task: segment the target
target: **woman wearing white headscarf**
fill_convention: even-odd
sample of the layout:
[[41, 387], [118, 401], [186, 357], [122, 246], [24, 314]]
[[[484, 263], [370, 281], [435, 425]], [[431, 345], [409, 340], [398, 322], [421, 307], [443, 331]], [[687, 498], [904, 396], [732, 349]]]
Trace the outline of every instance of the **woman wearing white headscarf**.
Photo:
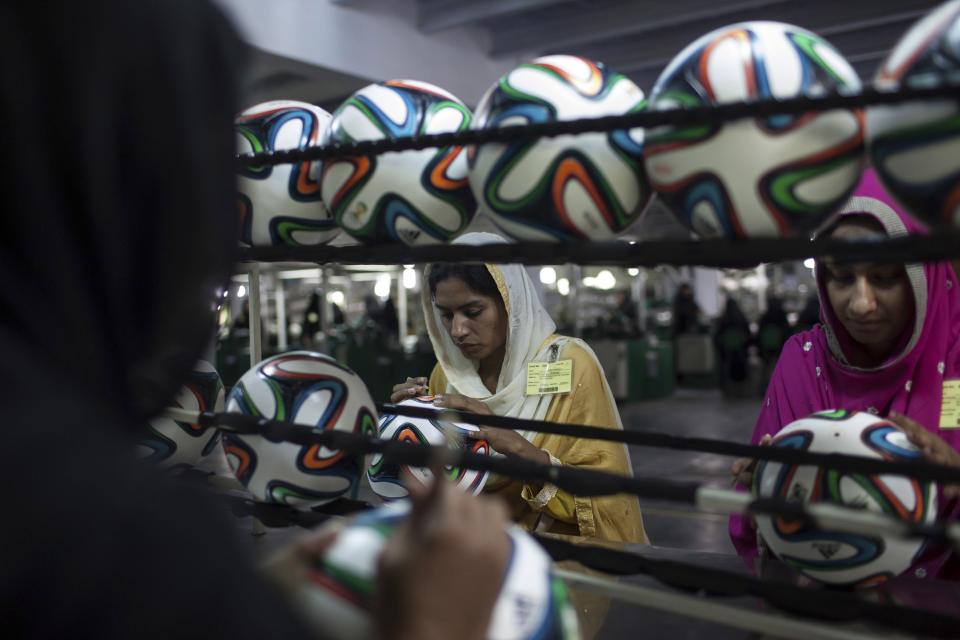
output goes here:
[[[556, 326], [541, 303], [527, 273], [521, 265], [436, 264], [428, 266], [421, 300], [427, 327], [438, 363], [429, 378], [411, 378], [395, 387], [391, 400], [395, 402], [432, 392], [438, 407], [518, 418], [623, 429], [619, 414], [601, 367], [590, 347], [581, 340], [556, 334]], [[534, 485], [493, 477], [484, 490], [505, 499], [515, 520], [527, 529], [629, 542], [647, 542], [638, 501], [635, 496], [579, 497], [549, 485]], [[573, 466], [628, 475], [632, 473], [628, 450], [622, 444], [532, 432], [482, 428], [478, 435], [487, 440], [494, 451], [546, 464]], [[570, 392], [527, 395], [529, 364], [566, 361], [571, 360]], [[504, 238], [488, 233], [469, 233], [454, 241], [458, 244], [504, 243]]]

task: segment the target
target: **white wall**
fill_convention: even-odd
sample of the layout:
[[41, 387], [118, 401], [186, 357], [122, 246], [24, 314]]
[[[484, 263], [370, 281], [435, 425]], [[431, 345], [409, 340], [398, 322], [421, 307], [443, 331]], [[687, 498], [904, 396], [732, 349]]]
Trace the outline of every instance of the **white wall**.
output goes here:
[[384, 0], [338, 4], [329, 0], [215, 0], [233, 20], [247, 42], [267, 51], [331, 69], [375, 80], [398, 78], [414, 79], [433, 83], [453, 93], [470, 106], [475, 106], [485, 89], [521, 60], [516, 58], [494, 60], [486, 54], [487, 44], [485, 35], [478, 29], [469, 27], [449, 29], [437, 34], [423, 35], [415, 27], [416, 6], [413, 0]]

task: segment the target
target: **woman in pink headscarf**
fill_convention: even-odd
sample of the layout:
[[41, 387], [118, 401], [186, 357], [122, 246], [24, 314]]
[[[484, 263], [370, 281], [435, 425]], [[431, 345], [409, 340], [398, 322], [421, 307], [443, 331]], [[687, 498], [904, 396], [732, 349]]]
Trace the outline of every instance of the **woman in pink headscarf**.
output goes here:
[[[822, 324], [796, 335], [785, 344], [765, 396], [751, 442], [767, 443], [785, 425], [818, 411], [837, 408], [866, 411], [891, 418], [901, 426], [932, 462], [960, 466], [960, 425], [940, 423], [944, 381], [960, 379], [960, 287], [949, 263], [907, 264], [839, 264], [819, 260], [816, 270]], [[919, 226], [906, 215], [882, 187], [873, 170], [869, 169], [829, 233], [832, 238], [856, 241], [902, 236], [920, 231]], [[946, 549], [930, 545], [918, 561], [917, 576], [960, 576], [960, 566]], [[757, 554], [757, 541], [752, 519], [735, 515], [730, 522], [730, 536], [740, 555], [751, 563]], [[956, 486], [940, 490], [941, 516], [952, 517], [958, 513]], [[730, 469], [743, 489], [752, 479], [752, 460], [740, 459]]]

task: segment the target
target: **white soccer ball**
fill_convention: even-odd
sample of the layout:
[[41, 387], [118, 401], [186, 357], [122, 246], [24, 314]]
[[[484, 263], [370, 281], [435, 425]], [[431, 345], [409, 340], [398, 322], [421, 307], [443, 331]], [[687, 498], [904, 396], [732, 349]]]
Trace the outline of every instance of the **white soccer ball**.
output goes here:
[[[467, 162], [463, 147], [454, 146], [333, 160], [325, 164], [322, 177], [322, 195], [342, 229], [355, 238], [367, 243], [435, 244], [448, 241], [465, 229], [475, 213], [476, 205], [467, 182]], [[442, 89], [427, 83], [409, 80], [393, 80], [367, 86], [354, 94], [335, 111], [325, 140], [328, 144], [455, 132], [469, 129], [472, 113], [459, 99]]]
[[[653, 187], [682, 223], [702, 237], [748, 237], [808, 234], [828, 220], [845, 202], [858, 183], [864, 164], [864, 130], [862, 109], [853, 109], [785, 116], [743, 119], [723, 124], [648, 129], [645, 150], [647, 172]], [[718, 29], [695, 41], [674, 58], [659, 78], [650, 96], [651, 109], [695, 107], [773, 98], [815, 97], [834, 92], [855, 93], [862, 87], [856, 72], [835, 48], [813, 33], [791, 25], [773, 22], [746, 22]]]
[[[469, 433], [478, 431], [477, 427], [467, 424], [398, 415], [383, 415], [379, 424], [379, 437], [383, 440], [448, 447], [478, 454], [489, 454], [489, 445], [486, 440], [469, 438]], [[370, 486], [377, 495], [387, 501], [404, 498], [410, 495], [402, 483], [402, 472], [407, 471], [418, 481], [428, 486], [433, 481], [433, 474], [430, 469], [390, 463], [380, 454], [374, 454], [367, 475]], [[461, 490], [477, 495], [484, 489], [489, 473], [450, 466], [444, 468], [446, 479]], [[398, 406], [410, 406], [433, 409], [433, 396], [424, 396], [400, 402]]]
[[[490, 143], [470, 148], [470, 182], [477, 199], [498, 226], [514, 238], [547, 241], [603, 240], [612, 238], [636, 220], [649, 202], [651, 192], [644, 175], [643, 158], [644, 131], [637, 129], [543, 138], [506, 144]], [[599, 63], [575, 56], [555, 55], [538, 58], [507, 73], [487, 91], [476, 110], [474, 128], [483, 129], [626, 114], [646, 108], [643, 92], [629, 79]]]
[[[328, 356], [317, 353], [300, 351], [278, 355], [265, 360], [244, 374], [230, 392], [227, 403], [227, 411], [304, 425], [318, 431], [335, 430], [372, 436], [376, 434], [376, 408], [364, 383], [356, 374]], [[366, 470], [366, 458], [315, 445], [300, 445], [259, 436], [225, 432], [223, 436], [226, 455], [236, 477], [258, 500], [308, 509], [344, 496], [355, 498], [361, 476]]]
[[[238, 202], [241, 218], [241, 243], [249, 246], [314, 245], [328, 242], [340, 232], [321, 198], [320, 179], [321, 163], [316, 161], [247, 167], [240, 170], [238, 176]], [[314, 147], [319, 146], [331, 118], [329, 113], [311, 104], [289, 100], [279, 100], [259, 104], [240, 113], [235, 120], [235, 127], [238, 153], [253, 153]]]
[[[219, 442], [218, 431], [213, 428], [205, 428], [198, 424], [179, 421], [162, 414], [148, 420], [148, 435], [139, 441], [138, 448], [141, 458], [172, 470], [191, 468], [216, 450]], [[224, 388], [219, 375], [213, 365], [203, 360], [198, 360], [171, 404], [172, 407], [202, 412], [223, 410], [224, 400]]]
[[[822, 530], [803, 523], [758, 514], [756, 520], [759, 532], [767, 546], [780, 560], [819, 581], [836, 585], [869, 586], [880, 583], [909, 569], [923, 547], [923, 539], [857, 534]], [[759, 461], [754, 475], [753, 490], [756, 496], [803, 502], [827, 502], [895, 516], [911, 523], [930, 524], [937, 518], [936, 488], [934, 484], [896, 475], [874, 475], [850, 474], [823, 468]], [[838, 453], [892, 461], [919, 460], [923, 455], [893, 423], [868, 413], [837, 410], [821, 412], [787, 425], [773, 439], [771, 446], [820, 453]]]
[[[960, 103], [955, 99], [917, 101], [869, 108], [867, 120], [871, 159], [879, 177], [892, 194], [919, 219], [931, 225], [950, 224], [960, 227]], [[915, 24], [898, 42], [879, 69], [875, 81], [877, 88], [893, 90], [898, 88], [934, 86], [960, 74], [960, 0], [953, 0], [943, 4]]]
[[[389, 537], [409, 513], [409, 502], [402, 501], [359, 515], [344, 529], [337, 533], [335, 540], [310, 572], [309, 581], [300, 588], [297, 595], [302, 610], [324, 633], [342, 640], [373, 640], [378, 637], [370, 615], [375, 594], [378, 559]], [[507, 529], [511, 547], [510, 559], [487, 633], [488, 640], [573, 640], [579, 637], [577, 615], [569, 601], [565, 585], [553, 574], [551, 559], [529, 534], [514, 526]]]

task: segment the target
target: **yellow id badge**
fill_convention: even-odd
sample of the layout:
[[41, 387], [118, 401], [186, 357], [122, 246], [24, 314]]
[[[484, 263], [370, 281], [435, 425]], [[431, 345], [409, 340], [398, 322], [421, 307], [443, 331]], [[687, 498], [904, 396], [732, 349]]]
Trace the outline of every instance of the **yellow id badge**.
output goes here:
[[572, 360], [568, 359], [549, 362], [529, 362], [527, 366], [526, 389], [526, 396], [566, 393], [570, 393], [572, 386]]
[[941, 412], [939, 429], [955, 429], [960, 428], [960, 379], [953, 379], [951, 380], [945, 380], [943, 384]]

